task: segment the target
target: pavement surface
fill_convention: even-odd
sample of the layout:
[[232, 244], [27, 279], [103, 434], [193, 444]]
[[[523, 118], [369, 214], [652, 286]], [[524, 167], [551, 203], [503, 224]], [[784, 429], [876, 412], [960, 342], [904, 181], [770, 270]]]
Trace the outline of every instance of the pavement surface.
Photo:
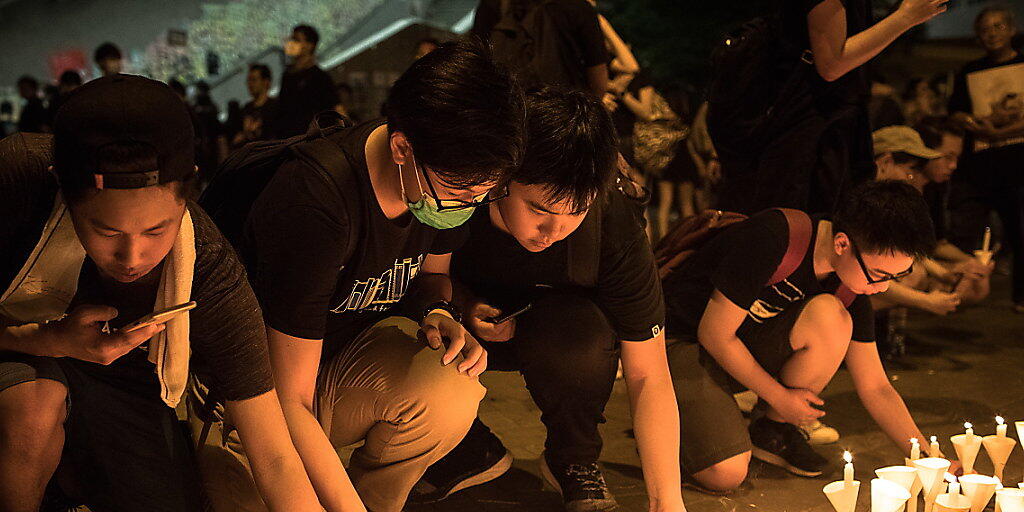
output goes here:
[[[1024, 419], [1024, 316], [1012, 313], [1006, 276], [996, 276], [992, 297], [983, 303], [942, 318], [911, 313], [908, 323], [908, 355], [886, 364], [892, 382], [904, 398], [925, 435], [937, 435], [947, 456], [954, 453], [948, 437], [963, 432], [963, 421], [972, 421], [977, 435], [995, 434], [994, 417], [998, 413], [1010, 422], [1010, 436], [1016, 438], [1012, 421]], [[830, 472], [814, 480], [792, 476], [783, 470], [754, 461], [744, 487], [729, 497], [713, 497], [685, 490], [684, 499], [689, 512], [752, 511], [777, 512], [832, 511], [820, 489], [831, 481], [842, 478], [841, 452], [847, 448], [855, 455], [856, 477], [862, 484], [857, 512], [870, 510], [870, 483], [875, 468], [903, 464], [903, 456], [880, 431], [859, 402], [846, 371], [842, 369], [822, 395], [827, 403], [825, 421], [840, 430], [842, 437], [837, 444], [818, 447], [820, 453], [837, 462]], [[559, 512], [563, 510], [560, 496], [542, 483], [537, 460], [543, 448], [545, 429], [518, 373], [489, 372], [482, 378], [489, 391], [480, 409], [481, 417], [504, 442], [516, 458], [512, 470], [488, 484], [464, 490], [437, 504], [407, 507], [409, 512]], [[647, 512], [647, 499], [634, 440], [627, 435], [631, 425], [625, 385], [618, 381], [606, 410], [607, 422], [602, 427], [605, 444], [601, 459], [607, 480], [623, 512]], [[1006, 485], [1017, 485], [1024, 470], [1024, 450], [1015, 448], [1005, 472]], [[991, 474], [991, 463], [983, 452], [975, 467], [982, 473]]]

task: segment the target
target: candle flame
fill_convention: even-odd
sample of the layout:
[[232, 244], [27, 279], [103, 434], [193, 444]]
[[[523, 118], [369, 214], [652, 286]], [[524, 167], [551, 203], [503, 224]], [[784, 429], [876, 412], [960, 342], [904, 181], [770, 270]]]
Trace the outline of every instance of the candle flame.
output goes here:
[[931, 436], [930, 440], [932, 444], [933, 443], [937, 443], [937, 436]]
[[852, 454], [848, 451], [844, 451], [843, 458], [847, 463], [852, 463]]
[[910, 440], [911, 444], [915, 445], [919, 444], [919, 442], [918, 438], [914, 437], [916, 438], [910, 438]]
[[952, 474], [947, 472], [946, 474], [945, 472], [945, 480], [949, 483], [957, 483], [957, 480], [956, 476]]
[[973, 425], [969, 422], [965, 422], [964, 425], [965, 429], [969, 429], [973, 428]]
[[995, 418], [998, 425], [1002, 425], [1006, 423], [1005, 422], [1004, 418], [1000, 416], [996, 416]]

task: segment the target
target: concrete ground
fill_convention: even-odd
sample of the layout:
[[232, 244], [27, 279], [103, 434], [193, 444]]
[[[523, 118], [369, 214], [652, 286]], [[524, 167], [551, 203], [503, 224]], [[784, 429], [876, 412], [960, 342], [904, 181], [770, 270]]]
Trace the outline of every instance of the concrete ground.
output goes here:
[[[964, 420], [973, 422], [979, 435], [994, 434], [994, 416], [999, 413], [1009, 421], [1024, 420], [1024, 374], [1024, 316], [1011, 312], [1005, 276], [997, 278], [993, 295], [987, 302], [943, 318], [912, 314], [909, 321], [910, 353], [899, 361], [886, 364], [893, 384], [901, 393], [925, 435], [937, 435], [947, 455], [954, 453], [948, 437], [963, 431]], [[820, 447], [820, 453], [837, 462], [832, 472], [815, 479], [798, 478], [772, 466], [753, 461], [745, 487], [730, 497], [719, 498], [683, 491], [688, 512], [751, 511], [779, 512], [832, 511], [820, 489], [830, 481], [842, 478], [840, 459], [843, 448], [854, 452], [857, 479], [862, 481], [858, 511], [869, 511], [870, 483], [875, 468], [903, 463], [903, 457], [877, 428], [858, 401], [847, 372], [842, 369], [822, 396], [827, 402], [826, 422], [839, 429], [843, 438], [835, 445]], [[520, 376], [513, 373], [488, 373], [482, 378], [489, 391], [481, 408], [481, 418], [501, 437], [516, 459], [510, 472], [488, 484], [457, 493], [439, 504], [408, 507], [410, 512], [503, 512], [507, 511], [556, 512], [562, 510], [560, 497], [545, 486], [539, 475], [538, 460], [546, 433]], [[620, 380], [606, 409], [608, 421], [602, 428], [605, 444], [601, 459], [610, 488], [618, 499], [623, 512], [647, 512], [647, 500], [634, 441], [626, 433], [631, 427], [626, 391]], [[1012, 455], [1004, 477], [1013, 486], [1022, 479], [1024, 456], [1018, 447]], [[983, 453], [976, 465], [981, 472], [990, 474], [991, 464]], [[1010, 436], [1017, 437], [1011, 423]]]

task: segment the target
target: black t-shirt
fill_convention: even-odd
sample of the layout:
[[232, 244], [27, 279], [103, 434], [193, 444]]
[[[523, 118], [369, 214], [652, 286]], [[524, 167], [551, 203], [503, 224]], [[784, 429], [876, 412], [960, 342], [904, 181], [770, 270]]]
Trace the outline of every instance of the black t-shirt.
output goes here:
[[[643, 217], [631, 200], [614, 190], [602, 213], [600, 255], [596, 287], [585, 291], [605, 312], [621, 339], [631, 341], [645, 341], [660, 333], [664, 325], [664, 306], [661, 287], [644, 227]], [[558, 288], [576, 287], [570, 280], [568, 247], [578, 236], [586, 236], [583, 230], [578, 230], [565, 239], [538, 253], [527, 252], [513, 237], [493, 226], [488, 208], [481, 208], [467, 223], [469, 227], [467, 241], [453, 256], [452, 271], [456, 279], [467, 286], [477, 295], [501, 307], [503, 301], [527, 297], [537, 284]]]
[[[783, 213], [777, 210], [768, 210], [729, 228], [708, 242], [670, 274], [664, 282], [668, 323], [671, 335], [690, 342], [696, 341], [698, 327], [712, 293], [716, 288], [732, 302], [748, 310], [747, 316], [737, 333], [742, 340], [745, 333], [794, 304], [822, 293], [834, 293], [841, 282], [834, 273], [819, 283], [813, 268], [813, 250], [809, 249], [799, 267], [785, 281], [773, 286], [765, 286], [781, 263], [788, 246], [788, 224]], [[872, 305], [868, 297], [858, 295], [848, 309], [853, 321], [853, 341], [873, 342], [875, 337]], [[810, 248], [814, 247], [819, 219], [814, 219]]]
[[[554, 23], [563, 33], [584, 69], [608, 62], [608, 55], [596, 10], [587, 0], [553, 0], [546, 8]], [[491, 33], [502, 17], [502, 0], [481, 0], [477, 8], [471, 33], [486, 41], [490, 41]]]
[[[388, 219], [380, 208], [371, 185], [366, 162], [365, 147], [369, 135], [384, 122], [376, 120], [349, 128], [340, 144], [350, 158], [357, 186], [344, 190], [324, 181], [320, 174], [301, 161], [291, 161], [282, 166], [255, 202], [246, 224], [243, 253], [268, 325], [284, 334], [305, 339], [326, 339], [326, 355], [353, 338], [366, 327], [395, 312], [394, 307], [404, 295], [427, 254], [445, 254], [453, 252], [462, 236], [455, 230], [440, 230], [424, 225], [407, 213], [397, 219]], [[349, 203], [355, 206], [359, 218], [349, 218]], [[354, 245], [349, 248], [350, 236]]]
[[273, 138], [277, 132], [277, 124], [280, 113], [279, 101], [275, 98], [269, 98], [260, 106], [256, 106], [253, 101], [248, 102], [241, 110], [242, 127], [247, 126], [247, 119], [251, 123], [255, 122], [259, 127], [252, 132], [245, 132], [246, 142], [261, 140], [265, 140]]
[[320, 112], [332, 109], [340, 102], [332, 78], [318, 66], [314, 66], [298, 71], [288, 70], [283, 74], [280, 92], [278, 96], [280, 114], [277, 124], [277, 137], [285, 138], [304, 133], [315, 115]]
[[18, 131], [36, 133], [43, 132], [44, 128], [48, 121], [48, 115], [41, 99], [37, 98], [33, 98], [28, 100], [21, 112], [18, 123]]
[[[1024, 54], [1019, 53], [1014, 58], [1005, 62], [997, 63], [986, 57], [967, 63], [955, 77], [953, 90], [948, 103], [948, 109], [950, 113], [963, 112], [974, 115], [975, 110], [968, 84], [968, 77], [974, 73], [985, 71], [1008, 66], [1024, 66]], [[1014, 164], [1019, 163], [1020, 158], [1024, 158], [1024, 137], [1016, 137], [1002, 142], [1001, 147], [1012, 146], [1014, 150], [1015, 162], [1010, 162], [1010, 167], [1014, 175], [1019, 174]], [[965, 154], [972, 154], [976, 151], [974, 138], [969, 132], [965, 138]], [[991, 98], [994, 102], [1002, 98]], [[1024, 73], [1024, 67], [1020, 67], [1022, 73]]]
[[949, 211], [948, 206], [950, 191], [950, 182], [944, 183], [929, 183], [925, 185], [923, 192], [935, 230], [936, 240], [942, 240], [947, 239], [947, 231], [948, 227], [947, 216]]
[[[192, 295], [198, 306], [190, 312], [190, 337], [192, 352], [192, 369], [206, 386], [224, 400], [241, 400], [261, 394], [273, 388], [264, 329], [257, 303], [245, 276], [244, 269], [229, 244], [221, 235], [207, 215], [195, 203], [188, 203], [195, 228], [196, 264]], [[0, 287], [5, 289], [26, 261], [39, 238], [51, 211], [57, 188], [54, 177], [45, 170], [49, 164], [45, 154], [27, 152], [23, 136], [19, 134], [0, 140], [0, 218], [6, 219], [0, 225]], [[87, 303], [109, 305], [118, 309], [120, 315], [110, 324], [119, 327], [151, 312], [155, 303], [159, 268], [135, 283], [124, 284], [102, 279], [88, 257], [80, 275], [79, 288], [72, 304]], [[96, 373], [146, 393], [158, 386], [153, 369], [142, 349], [137, 349], [108, 366], [90, 365]], [[146, 395], [158, 400], [158, 393]]]
[[[819, 79], [814, 82], [824, 96], [840, 103], [852, 103], [865, 104], [869, 101], [870, 91], [867, 64], [858, 67], [831, 83]], [[783, 32], [788, 38], [789, 44], [798, 49], [810, 49], [807, 15], [825, 0], [785, 0], [782, 4], [782, 14]], [[840, 0], [846, 10], [847, 34], [848, 39], [872, 26], [873, 22], [871, 0]]]

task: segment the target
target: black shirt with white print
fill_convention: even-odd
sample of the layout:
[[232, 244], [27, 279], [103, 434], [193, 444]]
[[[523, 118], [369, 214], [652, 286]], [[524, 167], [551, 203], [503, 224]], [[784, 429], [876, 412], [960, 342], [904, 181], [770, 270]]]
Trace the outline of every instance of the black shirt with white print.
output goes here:
[[[788, 247], [789, 227], [784, 214], [778, 210], [767, 210], [725, 230], [687, 259], [667, 277], [664, 284], [669, 327], [673, 336], [685, 341], [696, 342], [699, 325], [713, 291], [717, 289], [732, 302], [747, 310], [747, 316], [736, 334], [743, 340], [746, 333], [802, 301], [823, 293], [834, 293], [841, 283], [837, 275], [831, 272], [824, 280], [819, 281], [813, 269], [813, 254], [820, 217], [812, 218], [812, 236], [808, 250], [802, 262], [789, 277], [776, 285], [765, 286], [781, 264]], [[873, 342], [875, 338], [872, 306], [867, 296], [858, 295], [848, 309], [853, 321], [852, 341]]]
[[[658, 335], [663, 329], [665, 316], [661, 285], [645, 231], [644, 219], [632, 200], [615, 190], [603, 209], [600, 253], [596, 286], [582, 291], [605, 312], [619, 339], [629, 341], [645, 341]], [[588, 235], [581, 229], [543, 251], [534, 253], [523, 248], [516, 239], [493, 225], [487, 208], [480, 208], [468, 222], [468, 241], [453, 255], [452, 272], [454, 278], [493, 305], [505, 309], [526, 302], [537, 285], [561, 289], [580, 288], [570, 280], [568, 246], [578, 237]]]
[[[407, 212], [397, 219], [388, 219], [380, 208], [371, 184], [365, 156], [367, 137], [384, 122], [376, 119], [350, 128], [339, 144], [348, 155], [358, 186], [344, 191], [325, 183], [318, 172], [299, 160], [290, 161], [280, 168], [254, 204], [246, 225], [242, 251], [267, 324], [279, 332], [298, 338], [325, 340], [324, 357], [329, 356], [367, 327], [390, 315], [399, 314], [396, 308], [428, 254], [446, 254], [455, 251], [460, 240], [459, 229], [440, 230], [424, 225]], [[359, 218], [349, 219], [347, 204], [356, 204]], [[351, 235], [354, 246], [348, 247]]]

